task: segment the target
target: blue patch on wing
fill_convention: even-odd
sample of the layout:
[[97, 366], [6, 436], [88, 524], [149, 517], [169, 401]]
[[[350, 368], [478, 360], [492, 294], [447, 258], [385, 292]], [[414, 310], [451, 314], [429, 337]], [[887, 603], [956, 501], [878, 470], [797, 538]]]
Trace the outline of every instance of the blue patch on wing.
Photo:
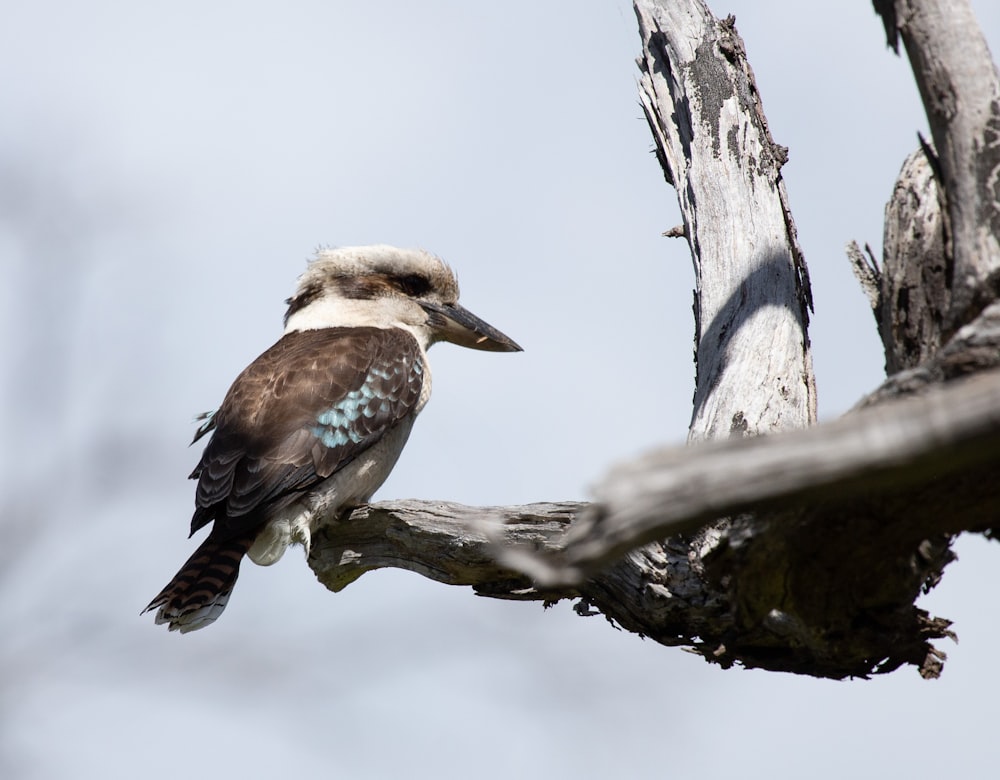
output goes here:
[[[309, 430], [326, 447], [332, 449], [352, 443], [356, 445], [368, 438], [380, 428], [394, 422], [393, 408], [406, 388], [406, 380], [401, 381], [402, 367], [388, 370], [377, 366], [371, 366], [363, 386], [350, 392], [334, 405], [317, 415], [316, 422]], [[415, 360], [409, 367], [415, 376], [422, 376], [423, 370], [420, 360]], [[372, 422], [377, 415], [383, 421], [373, 427]]]

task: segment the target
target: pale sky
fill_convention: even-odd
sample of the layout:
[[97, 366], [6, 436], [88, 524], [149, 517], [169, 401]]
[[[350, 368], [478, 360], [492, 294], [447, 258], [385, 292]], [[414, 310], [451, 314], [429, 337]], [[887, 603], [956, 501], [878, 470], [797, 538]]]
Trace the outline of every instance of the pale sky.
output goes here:
[[[493, 601], [398, 571], [372, 572], [338, 595], [320, 587], [296, 549], [269, 570], [246, 564], [225, 616], [205, 631], [173, 636], [138, 613], [190, 554], [194, 415], [217, 405], [236, 374], [279, 336], [284, 301], [315, 247], [380, 242], [424, 247], [444, 257], [460, 275], [464, 304], [524, 346], [523, 355], [488, 354], [442, 344], [431, 352], [435, 392], [380, 498], [444, 499], [482, 505], [580, 498], [612, 463], [685, 437], [693, 392], [691, 263], [686, 244], [660, 235], [679, 221], [675, 195], [658, 170], [635, 85], [639, 38], [629, 2], [519, 0], [503, 3], [424, 2], [136, 3], [9, 3], [0, 42], [0, 253], [8, 281], [0, 289], [0, 412], [5, 433], [0, 466], [0, 776], [7, 778], [346, 777], [811, 777], [981, 777], [994, 770], [997, 697], [996, 551], [980, 539], [963, 539], [942, 584], [920, 606], [953, 620], [962, 644], [940, 644], [949, 656], [941, 681], [925, 682], [910, 668], [871, 682], [834, 682], [716, 666], [557, 607]], [[898, 170], [927, 124], [905, 59], [892, 56], [869, 2], [710, 1], [716, 15], [736, 14], [775, 140], [791, 149], [784, 172], [817, 303], [811, 331], [822, 419], [836, 417], [882, 380], [883, 360], [875, 325], [842, 249], [851, 238], [881, 246], [883, 209]], [[1000, 4], [973, 3], [994, 51], [1000, 49]]]

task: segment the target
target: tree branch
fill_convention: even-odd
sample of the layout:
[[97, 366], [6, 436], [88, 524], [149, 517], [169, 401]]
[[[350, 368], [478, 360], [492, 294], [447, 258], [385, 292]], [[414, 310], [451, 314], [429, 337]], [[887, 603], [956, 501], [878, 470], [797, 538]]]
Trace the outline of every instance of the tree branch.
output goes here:
[[943, 192], [938, 185], [929, 156], [934, 154], [933, 149], [924, 146], [907, 157], [902, 167], [886, 210], [882, 269], [874, 268], [874, 261], [867, 263], [854, 242], [848, 247], [848, 254], [871, 304], [885, 352], [887, 375], [911, 368], [931, 358], [940, 347], [945, 318], [951, 299], [949, 283], [953, 275], [952, 253], [949, 241]]
[[360, 508], [347, 517], [327, 525], [314, 537], [308, 561], [321, 583], [334, 592], [340, 591], [367, 571], [385, 567], [403, 568], [450, 585], [470, 585], [480, 594], [498, 598], [530, 600], [569, 597], [577, 594], [575, 588], [565, 589], [558, 593], [538, 590], [525, 575], [498, 562], [495, 551], [501, 546], [529, 547], [532, 551], [559, 551], [566, 530], [585, 505], [571, 502], [534, 504], [512, 507], [471, 507], [453, 503], [409, 500], [378, 503]]
[[695, 328], [697, 371], [693, 416], [688, 437], [693, 441], [732, 435], [750, 435], [806, 425], [815, 420], [815, 387], [806, 329], [811, 301], [808, 276], [780, 172], [788, 153], [772, 139], [744, 47], [732, 18], [718, 22], [701, 0], [678, 2], [638, 0], [634, 3], [644, 49], [640, 64], [640, 96], [666, 179], [675, 186], [696, 273]]
[[986, 305], [1000, 295], [1000, 79], [968, 0], [880, 0], [874, 4], [886, 27], [890, 44], [894, 46], [897, 32], [902, 37], [927, 115], [937, 153], [950, 223], [954, 267], [951, 281], [951, 304], [946, 317], [946, 336], [974, 318]]
[[[835, 513], [846, 501], [863, 510], [866, 497], [913, 490], [932, 480], [944, 485], [971, 469], [1000, 465], [1000, 372], [993, 371], [946, 387], [932, 387], [924, 395], [869, 407], [840, 420], [804, 430], [751, 439], [710, 442], [695, 447], [664, 449], [613, 469], [594, 489], [597, 504], [574, 522], [556, 555], [527, 565], [536, 581], [552, 587], [576, 585], [635, 546], [664, 537], [694, 533], [712, 519], [743, 513], [779, 513], [795, 507], [810, 507], [819, 530], [827, 506]], [[923, 533], [954, 533], [964, 530], [984, 530], [981, 516], [963, 519], [949, 514], [931, 518]], [[1000, 510], [1000, 483], [992, 480], [975, 494]], [[921, 507], [908, 507], [904, 496], [898, 511], [911, 516]]]

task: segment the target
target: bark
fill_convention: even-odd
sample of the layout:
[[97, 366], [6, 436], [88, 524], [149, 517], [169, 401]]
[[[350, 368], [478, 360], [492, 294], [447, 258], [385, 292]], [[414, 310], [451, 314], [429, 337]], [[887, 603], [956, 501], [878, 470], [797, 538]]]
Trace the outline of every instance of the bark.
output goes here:
[[780, 173], [788, 152], [772, 140], [762, 108], [759, 93], [732, 17], [719, 23], [702, 2], [662, 3], [639, 1], [634, 4], [644, 45], [639, 94], [666, 179], [675, 186], [695, 269], [695, 333], [697, 372], [693, 415], [688, 437], [693, 441], [731, 435], [750, 435], [806, 425], [816, 420], [816, 393], [806, 330], [811, 301], [808, 276]]
[[[498, 562], [497, 550], [506, 547], [529, 547], [534, 551], [558, 552], [566, 529], [586, 505], [572, 502], [535, 504], [512, 507], [471, 507], [449, 502], [395, 501], [370, 505], [354, 511], [350, 516], [325, 527], [313, 540], [309, 561], [319, 580], [332, 591], [339, 592], [367, 571], [390, 566], [407, 569], [446, 584], [472, 586], [478, 594], [502, 598], [532, 600], [546, 597], [526, 575]], [[575, 595], [575, 589], [564, 589], [559, 596]]]
[[871, 303], [886, 357], [886, 373], [890, 375], [915, 366], [931, 358], [939, 350], [946, 315], [951, 301], [949, 281], [954, 277], [942, 191], [933, 172], [934, 150], [926, 145], [906, 158], [886, 209], [882, 268], [867, 259], [854, 242], [847, 248], [855, 271]]
[[898, 36], [902, 38], [926, 112], [937, 154], [936, 164], [946, 203], [951, 235], [952, 262], [951, 299], [945, 321], [945, 336], [970, 321], [1000, 293], [1000, 79], [968, 0], [877, 0], [874, 7], [882, 16], [890, 45], [898, 51]]
[[[732, 20], [716, 21], [699, 0], [636, 0], [644, 53], [640, 61], [642, 100], [666, 179], [676, 187], [688, 239], [696, 269], [697, 387], [688, 448], [664, 451], [615, 469], [597, 488], [597, 503], [475, 508], [413, 501], [374, 505], [329, 525], [316, 535], [309, 565], [335, 591], [373, 567], [398, 566], [493, 597], [544, 600], [579, 597], [578, 612], [599, 611], [622, 627], [668, 645], [688, 645], [711, 661], [836, 678], [886, 672], [911, 663], [926, 677], [938, 676], [944, 657], [931, 640], [951, 636], [948, 622], [913, 606], [920, 593], [936, 584], [949, 561], [952, 534], [965, 530], [993, 533], [1000, 506], [1000, 373], [986, 370], [1000, 367], [1000, 302], [996, 302], [995, 209], [985, 201], [996, 183], [994, 110], [970, 82], [984, 78], [983, 51], [972, 45], [974, 63], [948, 59], [961, 53], [949, 41], [982, 39], [965, 12], [931, 23], [938, 1], [900, 0], [881, 9], [887, 30], [901, 31], [932, 119], [945, 135], [906, 162], [888, 209], [882, 269], [854, 246], [850, 257], [873, 306], [891, 376], [842, 420], [801, 430], [815, 419], [815, 392], [806, 330], [810, 305], [808, 279], [779, 172], [787, 152], [771, 140], [754, 80]], [[937, 110], [946, 83], [963, 116]], [[973, 170], [985, 154], [987, 177]]]

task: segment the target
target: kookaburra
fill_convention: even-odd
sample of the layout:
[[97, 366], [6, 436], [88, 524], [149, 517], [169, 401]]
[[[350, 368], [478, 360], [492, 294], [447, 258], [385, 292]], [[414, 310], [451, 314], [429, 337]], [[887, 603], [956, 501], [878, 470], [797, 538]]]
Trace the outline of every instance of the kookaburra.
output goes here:
[[321, 251], [300, 278], [294, 295], [287, 300], [284, 335], [237, 376], [220, 407], [197, 432], [195, 440], [213, 431], [192, 477], [197, 483], [191, 534], [212, 522], [209, 536], [145, 610], [158, 609], [155, 620], [183, 633], [215, 622], [226, 606], [244, 554], [260, 565], [274, 564], [292, 542], [308, 547], [317, 528], [368, 500], [389, 475], [432, 388], [426, 350], [438, 340], [487, 351], [520, 351], [518, 344], [459, 305], [456, 276], [443, 261], [428, 252], [378, 245]]

